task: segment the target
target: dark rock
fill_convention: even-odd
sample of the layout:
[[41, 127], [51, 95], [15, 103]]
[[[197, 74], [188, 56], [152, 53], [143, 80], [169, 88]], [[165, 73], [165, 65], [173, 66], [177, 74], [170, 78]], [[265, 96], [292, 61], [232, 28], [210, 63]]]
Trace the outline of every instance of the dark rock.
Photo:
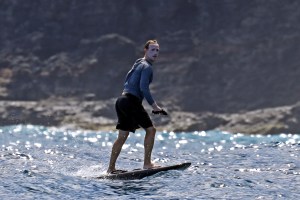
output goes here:
[[[0, 24], [2, 28], [0, 34], [0, 100], [41, 101], [56, 97], [84, 99], [84, 95], [92, 93], [96, 96], [85, 100], [106, 102], [120, 95], [125, 76], [135, 60], [143, 55], [143, 43], [148, 39], [157, 38], [161, 46], [161, 55], [158, 62], [154, 64], [154, 81], [151, 89], [157, 101], [170, 102], [178, 107], [173, 111], [186, 113], [187, 117], [193, 112], [192, 121], [178, 126], [178, 131], [182, 126], [189, 130], [196, 129], [210, 129], [221, 126], [227, 128], [231, 127], [233, 131], [245, 130], [251, 132], [298, 131], [298, 106], [293, 106], [300, 100], [299, 83], [300, 70], [298, 66], [300, 59], [298, 55], [300, 44], [299, 28], [300, 2], [295, 0], [283, 4], [281, 0], [267, 1], [256, 0], [244, 2], [238, 0], [220, 1], [175, 0], [171, 1], [139, 1], [135, 0], [103, 1], [91, 0], [87, 2], [78, 0], [52, 1], [34, 1], [25, 4], [18, 0], [2, 0], [0, 7]], [[99, 108], [93, 113], [94, 117], [100, 117], [104, 112], [108, 116], [113, 116], [110, 109]], [[294, 108], [287, 113], [283, 112], [281, 117], [273, 116], [271, 112], [280, 113], [279, 108], [290, 105]], [[49, 119], [41, 114], [40, 121], [52, 121], [54, 125], [63, 119]], [[157, 121], [163, 126], [173, 122], [176, 117]], [[258, 116], [262, 110], [267, 112], [268, 121]], [[24, 112], [15, 110], [10, 113], [24, 116]], [[213, 113], [203, 118], [200, 113]], [[57, 111], [60, 116], [66, 115], [63, 111]], [[260, 128], [253, 128], [255, 123]], [[20, 118], [19, 123], [26, 122]], [[67, 119], [73, 121], [72, 117]]]
[[84, 95], [84, 100], [89, 101], [95, 100], [96, 95], [92, 93]]

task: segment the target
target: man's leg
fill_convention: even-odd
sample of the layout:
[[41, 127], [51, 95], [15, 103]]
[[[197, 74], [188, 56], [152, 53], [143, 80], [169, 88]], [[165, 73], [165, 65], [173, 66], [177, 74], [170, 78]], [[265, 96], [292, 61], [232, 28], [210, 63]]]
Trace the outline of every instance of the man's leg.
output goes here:
[[107, 172], [107, 173], [111, 173], [111, 172], [116, 170], [115, 166], [116, 162], [117, 159], [121, 151], [123, 145], [127, 139], [129, 134], [129, 131], [125, 131], [119, 130], [118, 138], [116, 140], [113, 145], [111, 155], [109, 166]]
[[146, 132], [144, 143], [144, 149], [145, 153], [144, 158], [144, 167], [142, 168], [146, 169], [155, 167], [155, 166], [151, 161], [151, 156], [155, 138], [156, 130], [154, 127], [150, 127], [146, 129], [145, 128]]

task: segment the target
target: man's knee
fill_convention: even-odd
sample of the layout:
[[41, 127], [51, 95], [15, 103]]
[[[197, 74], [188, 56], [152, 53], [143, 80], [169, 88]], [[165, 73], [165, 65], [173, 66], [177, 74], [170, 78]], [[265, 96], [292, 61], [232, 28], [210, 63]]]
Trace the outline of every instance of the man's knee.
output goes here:
[[156, 128], [154, 127], [150, 127], [146, 129], [146, 132], [150, 134], [155, 134], [156, 132]]
[[120, 142], [124, 143], [126, 141], [129, 134], [129, 132], [127, 131], [119, 131], [119, 135], [118, 136], [117, 141]]

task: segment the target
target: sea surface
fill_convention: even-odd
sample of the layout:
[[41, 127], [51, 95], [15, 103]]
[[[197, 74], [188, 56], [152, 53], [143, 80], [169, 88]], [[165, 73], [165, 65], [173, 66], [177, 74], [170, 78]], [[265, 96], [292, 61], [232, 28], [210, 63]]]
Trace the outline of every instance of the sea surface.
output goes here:
[[[116, 131], [102, 132], [54, 128], [26, 125], [0, 127], [0, 199], [119, 199], [237, 199], [300, 199], [300, 135], [280, 134], [271, 136], [234, 134], [218, 131], [205, 131], [180, 133], [168, 132], [158, 132], [153, 153], [153, 158], [156, 163], [164, 166], [184, 162], [191, 162], [192, 166], [186, 170], [162, 172], [150, 177], [139, 180], [101, 180], [95, 178], [106, 172], [112, 145], [117, 136]], [[131, 134], [123, 148], [117, 163], [118, 168], [127, 170], [141, 168], [143, 164], [143, 144], [144, 132], [139, 130], [136, 134]]]

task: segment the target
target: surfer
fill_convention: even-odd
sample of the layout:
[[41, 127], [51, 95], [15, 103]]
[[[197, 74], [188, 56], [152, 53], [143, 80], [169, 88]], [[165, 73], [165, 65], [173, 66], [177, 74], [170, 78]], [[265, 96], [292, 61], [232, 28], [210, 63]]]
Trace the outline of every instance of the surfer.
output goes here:
[[144, 46], [144, 57], [137, 60], [136, 61], [131, 69], [127, 74], [122, 95], [116, 100], [115, 107], [118, 118], [118, 122], [116, 127], [119, 131], [118, 136], [113, 145], [109, 165], [107, 172], [112, 173], [117, 172], [115, 167], [116, 161], [121, 151], [123, 145], [127, 139], [130, 131], [134, 133], [136, 129], [142, 127], [146, 132], [144, 140], [144, 169], [148, 169], [158, 167], [151, 160], [151, 156], [155, 138], [156, 130], [148, 114], [142, 104], [144, 98], [147, 100], [148, 104], [152, 106], [153, 111], [152, 112], [156, 114], [160, 113], [166, 115], [167, 113], [160, 107], [157, 104], [150, 93], [149, 86], [153, 78], [153, 74], [152, 65], [158, 57], [159, 53], [159, 43], [155, 40], [148, 40]]

